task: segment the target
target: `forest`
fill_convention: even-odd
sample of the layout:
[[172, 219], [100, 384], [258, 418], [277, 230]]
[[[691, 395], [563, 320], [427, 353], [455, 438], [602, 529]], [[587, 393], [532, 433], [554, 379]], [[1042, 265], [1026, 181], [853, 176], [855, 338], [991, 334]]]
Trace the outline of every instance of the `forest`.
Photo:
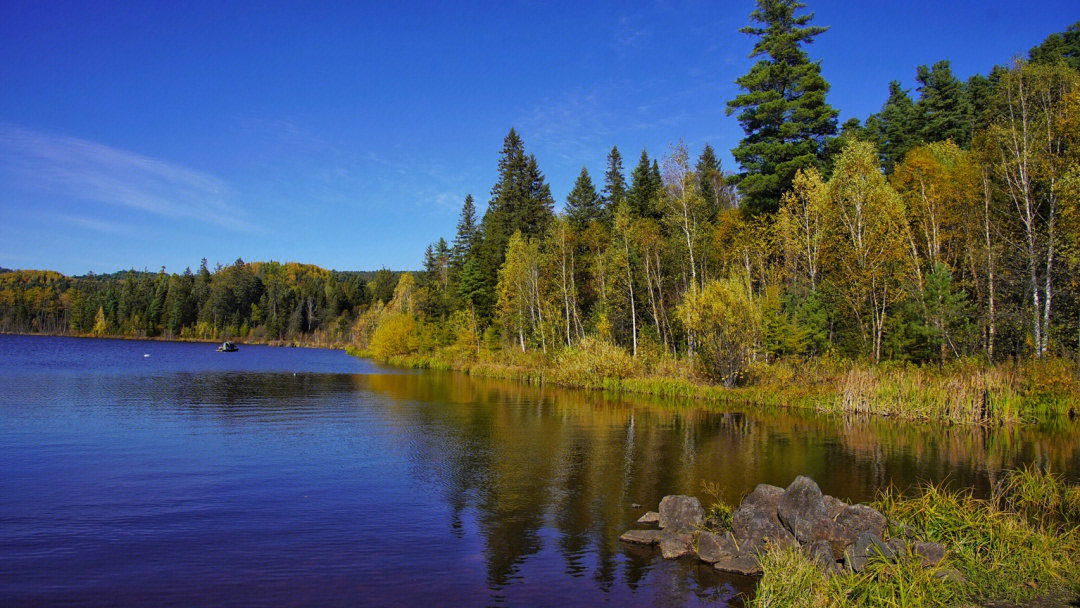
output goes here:
[[244, 263], [180, 274], [127, 272], [104, 276], [67, 277], [47, 271], [0, 272], [0, 331], [208, 339], [225, 337], [341, 344], [381, 359], [413, 358], [413, 364], [466, 368], [478, 359], [566, 367], [572, 353], [591, 353], [595, 363], [584, 373], [606, 375], [686, 375], [730, 388], [751, 382], [755, 367], [785, 361], [838, 361], [939, 366], [958, 361], [999, 362], [1067, 360], [1080, 352], [1080, 21], [991, 72], [960, 81], [946, 61], [915, 67], [915, 91], [891, 82], [879, 113], [838, 124], [838, 111], [826, 101], [829, 85], [807, 48], [826, 28], [811, 24], [814, 16], [795, 0], [759, 0], [748, 27], [755, 64], [735, 81], [743, 91], [722, 109], [742, 126], [745, 136], [732, 151], [738, 170], [725, 170], [711, 145], [692, 151], [679, 140], [660, 155], [643, 150], [635, 162], [612, 146], [598, 180], [583, 167], [560, 213], [537, 159], [511, 128], [498, 155], [498, 177], [482, 214], [472, 194], [465, 198], [454, 234], [429, 245], [419, 272], [335, 272], [300, 264]]
[[296, 263], [245, 263], [241, 258], [229, 266], [218, 266], [211, 272], [204, 258], [195, 273], [189, 268], [180, 274], [127, 271], [112, 274], [69, 277], [50, 271], [0, 270], [0, 331], [11, 333], [34, 333], [205, 340], [237, 337], [251, 341], [341, 344], [348, 342], [356, 311], [369, 306], [372, 301], [390, 298], [397, 280], [397, 274], [385, 269], [375, 272], [338, 272]]

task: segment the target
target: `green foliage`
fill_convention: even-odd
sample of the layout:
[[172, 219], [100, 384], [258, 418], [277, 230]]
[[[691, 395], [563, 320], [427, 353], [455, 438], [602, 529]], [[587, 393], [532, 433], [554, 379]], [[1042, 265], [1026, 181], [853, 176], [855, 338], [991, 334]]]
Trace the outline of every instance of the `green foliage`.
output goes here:
[[1073, 69], [1080, 71], [1080, 20], [1067, 28], [1065, 32], [1051, 34], [1040, 44], [1030, 50], [1029, 56], [1032, 63], [1049, 64], [1064, 62]]
[[[947, 564], [959, 570], [968, 583], [963, 589], [969, 596], [1023, 602], [1036, 594], [1075, 586], [1080, 579], [1080, 560], [1076, 560], [1080, 547], [1080, 538], [1075, 527], [1064, 534], [1032, 524], [1025, 514], [1008, 509], [1010, 498], [1025, 484], [1016, 484], [1000, 493], [997, 501], [1007, 507], [1002, 509], [992, 500], [975, 499], [969, 491], [951, 491], [940, 485], [924, 485], [917, 496], [905, 498], [894, 492], [884, 493], [877, 506], [889, 520], [910, 527], [920, 538], [943, 543], [948, 549]], [[1041, 477], [1036, 482], [1049, 486], [1043, 492], [1061, 495], [1070, 489], [1059, 478]]]
[[[631, 177], [631, 186], [625, 197], [633, 217], [659, 219], [660, 211], [657, 200], [664, 188], [655, 161], [650, 162], [647, 152], [643, 148], [639, 162], [632, 172]], [[609, 212], [614, 213], [615, 207], [610, 207]]]
[[566, 215], [572, 226], [580, 231], [594, 221], [601, 221], [604, 216], [604, 210], [603, 203], [596, 191], [592, 181], [586, 168], [583, 167], [567, 199], [566, 208]]
[[702, 481], [702, 488], [703, 492], [712, 499], [706, 510], [705, 519], [705, 527], [710, 530], [717, 533], [726, 531], [731, 529], [734, 507], [722, 499], [721, 494], [721, 484], [707, 481]]
[[797, 170], [821, 166], [827, 138], [835, 134], [837, 111], [824, 101], [830, 86], [821, 75], [819, 63], [810, 60], [802, 49], [827, 29], [808, 25], [814, 14], [795, 15], [806, 5], [796, 0], [758, 0], [757, 7], [749, 17], [763, 27], [746, 27], [739, 30], [758, 37], [750, 57], [761, 57], [746, 74], [735, 81], [746, 92], [727, 102], [727, 114], [736, 113], [746, 136], [731, 153], [744, 170], [738, 177], [738, 186], [743, 195], [743, 208], [752, 213], [767, 213], [777, 210], [782, 193], [788, 191]]
[[894, 80], [889, 85], [889, 95], [879, 114], [873, 115], [867, 122], [871, 130], [881, 156], [882, 165], [887, 172], [891, 172], [893, 167], [902, 160], [908, 151], [920, 143], [919, 135], [916, 123], [916, 112], [915, 105], [908, 92], [902, 88], [899, 82]]
[[379, 323], [371, 339], [369, 349], [372, 355], [379, 359], [385, 360], [395, 356], [405, 355], [415, 352], [419, 346], [417, 338], [417, 323], [411, 314], [400, 312], [387, 314]]
[[729, 388], [737, 384], [750, 361], [761, 332], [761, 310], [754, 302], [744, 280], [731, 278], [721, 281], [708, 281], [701, 290], [688, 290], [677, 311], [696, 346], [698, 364], [707, 377]]

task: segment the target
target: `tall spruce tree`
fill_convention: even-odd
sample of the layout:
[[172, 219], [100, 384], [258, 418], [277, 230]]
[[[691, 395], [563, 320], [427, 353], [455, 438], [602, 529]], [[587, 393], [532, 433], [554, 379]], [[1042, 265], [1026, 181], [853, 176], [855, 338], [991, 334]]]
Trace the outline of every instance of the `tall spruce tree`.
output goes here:
[[463, 268], [466, 259], [475, 246], [478, 235], [478, 230], [474, 200], [471, 194], [467, 194], [460, 215], [451, 249], [451, 266], [455, 271], [459, 271]]
[[802, 48], [828, 28], [808, 25], [814, 14], [796, 15], [806, 5], [796, 0], [759, 0], [750, 18], [764, 27], [746, 26], [739, 31], [759, 37], [750, 56], [760, 58], [747, 73], [735, 81], [746, 92], [727, 102], [727, 114], [737, 113], [746, 136], [732, 152], [744, 171], [738, 175], [738, 186], [743, 195], [743, 207], [751, 213], [765, 213], [777, 210], [781, 195], [788, 190], [797, 170], [810, 167], [820, 167], [824, 158], [827, 138], [836, 133], [837, 111], [824, 101], [830, 86], [821, 75], [819, 62], [811, 62]]
[[955, 77], [947, 60], [942, 60], [929, 67], [922, 65], [917, 68], [916, 79], [918, 83], [919, 100], [915, 105], [915, 111], [919, 137], [926, 143], [950, 140], [965, 148], [970, 141], [969, 121], [965, 97], [964, 84]]
[[882, 165], [887, 172], [891, 172], [894, 166], [902, 160], [907, 151], [919, 144], [921, 140], [917, 128], [915, 110], [915, 105], [907, 90], [903, 89], [897, 80], [889, 83], [889, 95], [880, 112], [867, 121], [868, 125], [873, 124], [875, 133], [871, 133], [876, 141]]
[[604, 222], [610, 224], [615, 208], [626, 198], [627, 188], [621, 154], [614, 145], [607, 157], [607, 164], [604, 178], [605, 182], [603, 190]]
[[656, 207], [656, 198], [658, 191], [662, 186], [662, 182], [659, 177], [659, 166], [654, 162], [650, 163], [647, 151], [643, 148], [639, 162], [632, 172], [630, 188], [627, 192], [626, 198], [630, 212], [636, 217], [659, 218], [659, 211]]
[[534, 156], [525, 152], [524, 143], [513, 128], [505, 138], [498, 163], [499, 178], [492, 190], [492, 197], [481, 221], [481, 239], [477, 249], [477, 267], [472, 270], [468, 298], [476, 304], [481, 315], [488, 318], [492, 311], [498, 269], [502, 265], [510, 236], [517, 230], [527, 237], [539, 236], [545, 231], [553, 216], [554, 199]]
[[714, 151], [710, 144], [706, 143], [696, 167], [701, 195], [709, 211], [709, 219], [712, 220], [725, 204], [722, 200], [724, 177], [722, 173], [720, 160], [716, 156]]
[[602, 221], [604, 213], [603, 204], [595, 189], [594, 185], [586, 168], [583, 167], [572, 189], [567, 198], [566, 211], [567, 217], [573, 227], [579, 230], [585, 228], [591, 221]]

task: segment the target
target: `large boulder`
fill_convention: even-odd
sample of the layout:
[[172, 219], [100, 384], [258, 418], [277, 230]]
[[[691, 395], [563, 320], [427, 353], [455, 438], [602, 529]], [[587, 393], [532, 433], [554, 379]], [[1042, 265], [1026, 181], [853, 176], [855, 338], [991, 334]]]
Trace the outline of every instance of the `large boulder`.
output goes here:
[[753, 551], [762, 548], [766, 543], [779, 548], [797, 545], [795, 538], [781, 523], [777, 516], [777, 505], [784, 492], [781, 488], [761, 483], [755, 490], [745, 497], [742, 503], [732, 514], [732, 532], [741, 549]]
[[683, 495], [669, 495], [662, 499], [659, 506], [659, 526], [666, 530], [691, 530], [701, 527], [704, 520], [704, 511], [697, 498]]
[[669, 530], [662, 530], [660, 536], [660, 547], [662, 555], [664, 559], [676, 559], [681, 557], [695, 554], [693, 534], [688, 532], [680, 532]]
[[822, 519], [811, 529], [809, 538], [806, 542], [810, 543], [824, 541], [831, 549], [834, 559], [838, 560], [842, 558], [846, 549], [856, 541], [857, 536], [847, 528], [829, 519]]
[[829, 518], [834, 520], [847, 508], [848, 504], [830, 495], [824, 495], [823, 499], [827, 512]]
[[777, 504], [777, 514], [780, 521], [795, 537], [801, 544], [817, 540], [815, 532], [823, 520], [829, 520], [829, 512], [825, 505], [823, 495], [818, 485], [808, 477], [798, 476], [788, 487], [780, 498]]
[[698, 534], [697, 539], [697, 552], [699, 559], [708, 563], [714, 563], [725, 558], [733, 557], [739, 554], [739, 550], [738, 546], [730, 532], [719, 535], [711, 532], [703, 531]]
[[879, 512], [871, 507], [861, 504], [847, 506], [836, 518], [836, 522], [845, 527], [856, 535], [863, 533], [869, 533], [881, 537], [884, 532], [886, 524], [886, 518]]
[[620, 536], [620, 541], [634, 544], [649, 545], [654, 545], [660, 543], [661, 537], [661, 530], [650, 529], [652, 530], [630, 530]]

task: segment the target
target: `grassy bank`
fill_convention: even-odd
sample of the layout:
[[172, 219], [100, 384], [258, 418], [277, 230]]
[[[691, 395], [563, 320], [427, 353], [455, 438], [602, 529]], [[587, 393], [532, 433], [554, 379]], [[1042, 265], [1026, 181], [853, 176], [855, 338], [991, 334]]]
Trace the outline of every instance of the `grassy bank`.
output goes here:
[[1080, 488], [1053, 475], [1031, 469], [1009, 472], [996, 483], [993, 497], [982, 501], [965, 492], [948, 491], [939, 486], [924, 486], [917, 495], [905, 498], [887, 490], [874, 505], [887, 516], [894, 531], [907, 527], [921, 538], [943, 543], [949, 550], [944, 561], [934, 568], [922, 568], [917, 557], [908, 556], [893, 564], [879, 559], [860, 573], [826, 574], [799, 550], [769, 551], [762, 558], [764, 573], [751, 606], [755, 608], [842, 606], [865, 606], [944, 607], [994, 604], [1021, 605], [1068, 605], [1080, 596]]
[[[731, 401], [806, 409], [833, 414], [852, 413], [968, 424], [993, 424], [1037, 421], [1080, 413], [1080, 384], [1075, 363], [1059, 359], [992, 364], [963, 359], [941, 367], [891, 363], [878, 365], [825, 358], [752, 363], [737, 387], [727, 388], [703, 380], [689, 361], [653, 352], [641, 352], [636, 359], [619, 347], [588, 339], [580, 345], [551, 354], [510, 350], [465, 350], [448, 346], [428, 352], [377, 358], [392, 365], [411, 368], [460, 371], [475, 376], [517, 380], [532, 383], [715, 401]], [[348, 347], [350, 355], [373, 356], [368, 352]]]

